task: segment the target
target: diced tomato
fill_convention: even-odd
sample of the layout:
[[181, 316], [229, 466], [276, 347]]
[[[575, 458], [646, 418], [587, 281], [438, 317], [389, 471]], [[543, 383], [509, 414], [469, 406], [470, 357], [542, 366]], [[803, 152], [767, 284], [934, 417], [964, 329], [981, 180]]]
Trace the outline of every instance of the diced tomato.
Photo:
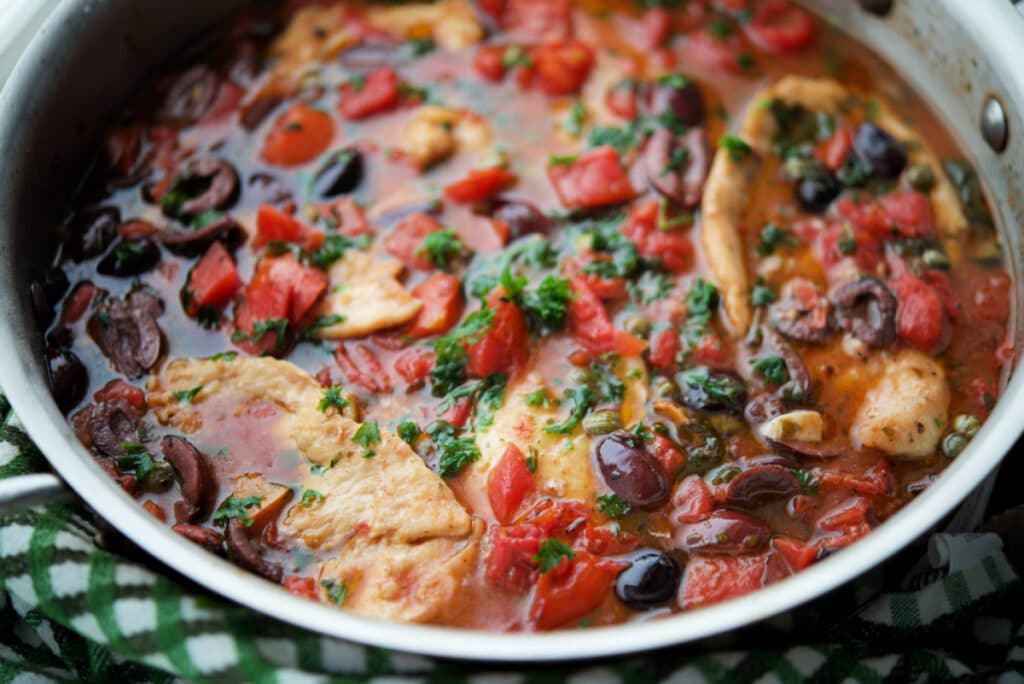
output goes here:
[[806, 48], [815, 40], [815, 23], [809, 14], [786, 0], [764, 0], [757, 7], [751, 20], [742, 25], [747, 36], [754, 44], [766, 51], [777, 54], [790, 54]]
[[235, 343], [248, 352], [254, 354], [261, 354], [269, 351], [280, 352], [286, 349], [286, 340], [277, 340], [277, 331], [267, 331], [253, 340], [253, 326], [258, 322], [286, 319], [293, 329], [307, 316], [316, 302], [327, 289], [328, 281], [326, 274], [318, 269], [298, 262], [292, 254], [273, 257], [264, 257], [257, 266], [250, 282], [246, 288], [244, 299], [235, 309], [235, 326], [240, 338]]
[[418, 211], [404, 218], [384, 240], [384, 246], [388, 253], [397, 258], [411, 268], [422, 270], [431, 270], [434, 266], [425, 255], [417, 253], [427, 235], [442, 230], [441, 225], [432, 217]]
[[672, 15], [666, 8], [656, 7], [645, 12], [642, 19], [643, 33], [644, 37], [643, 47], [648, 50], [652, 50], [662, 46], [669, 39], [672, 29]]
[[836, 203], [836, 210], [842, 218], [867, 231], [877, 238], [882, 240], [898, 237], [910, 238], [931, 237], [934, 233], [934, 226], [929, 202], [926, 196], [914, 190], [899, 190], [877, 201], [864, 197], [855, 198], [846, 195]]
[[203, 116], [199, 124], [211, 124], [220, 123], [237, 110], [246, 90], [229, 80], [225, 80], [220, 83], [217, 94], [209, 109]]
[[516, 376], [525, 366], [529, 355], [527, 322], [523, 313], [516, 304], [506, 300], [504, 288], [498, 287], [489, 295], [487, 307], [495, 312], [493, 324], [478, 342], [467, 347], [469, 371], [476, 377], [483, 378], [498, 372], [505, 372], [510, 378]]
[[793, 572], [798, 572], [806, 568], [817, 559], [818, 553], [818, 549], [814, 546], [802, 543], [794, 539], [783, 537], [776, 537], [773, 541], [773, 545], [775, 549], [784, 559], [789, 568]]
[[298, 596], [319, 602], [319, 596], [317, 591], [315, 579], [310, 577], [285, 576], [282, 583], [284, 589]]
[[685, 232], [680, 230], [660, 230], [658, 226], [658, 202], [653, 201], [634, 206], [620, 228], [621, 233], [636, 245], [638, 251], [643, 257], [660, 259], [662, 266], [672, 272], [679, 272], [687, 269], [692, 262], [694, 251], [693, 245]]
[[492, 81], [497, 82], [501, 81], [505, 76], [506, 72], [506, 68], [504, 64], [504, 55], [508, 46], [486, 45], [479, 48], [473, 60], [473, 66], [478, 73], [485, 78]]
[[496, 519], [501, 523], [511, 522], [527, 494], [534, 488], [534, 477], [527, 467], [526, 461], [520, 449], [515, 444], [509, 444], [501, 458], [488, 474], [487, 487], [488, 498]]
[[160, 232], [160, 229], [155, 226], [150, 222], [136, 219], [127, 221], [122, 223], [118, 226], [118, 234], [127, 240], [135, 240], [152, 236]]
[[532, 75], [535, 82], [543, 92], [549, 95], [570, 95], [579, 91], [589, 75], [595, 60], [594, 53], [591, 47], [579, 40], [570, 39], [561, 42], [545, 43], [534, 47], [530, 54], [533, 64]]
[[269, 205], [262, 205], [258, 207], [256, 220], [257, 231], [252, 243], [252, 247], [260, 247], [268, 243], [277, 241], [293, 243], [308, 251], [315, 251], [322, 244], [325, 237], [323, 233], [303, 224], [291, 216]]
[[650, 449], [652, 454], [661, 464], [672, 481], [685, 468], [687, 461], [686, 454], [669, 439], [659, 434], [655, 434], [651, 440]]
[[532, 560], [539, 550], [539, 545], [544, 535], [540, 529], [531, 525], [513, 525], [493, 528], [491, 539], [491, 550], [486, 559], [485, 576], [488, 582], [514, 592], [523, 593], [530, 587], [537, 572], [537, 564]]
[[1010, 307], [1010, 298], [1007, 294], [1011, 285], [1008, 277], [1004, 274], [987, 274], [974, 289], [972, 313], [978, 320], [995, 323], [1005, 323], [1009, 315]]
[[735, 32], [723, 38], [713, 37], [705, 27], [687, 33], [686, 42], [683, 48], [684, 58], [697, 64], [707, 70], [714, 71], [724, 71], [736, 74], [742, 73], [746, 66], [745, 59], [749, 59], [748, 45], [741, 35]]
[[478, 7], [490, 16], [490, 18], [496, 21], [500, 21], [505, 11], [506, 4], [506, 0], [477, 0]]
[[820, 529], [828, 531], [835, 531], [865, 523], [870, 507], [870, 502], [868, 498], [858, 496], [850, 499], [837, 506], [826, 511], [819, 519], [817, 524]]
[[437, 415], [437, 418], [446, 422], [457, 428], [461, 428], [466, 425], [473, 411], [473, 401], [468, 397], [463, 397], [450, 404], [445, 410]]
[[575, 294], [568, 307], [569, 326], [576, 340], [589, 352], [595, 356], [614, 352], [626, 356], [635, 356], [641, 353], [646, 346], [644, 341], [614, 327], [603, 304], [600, 299], [583, 279], [577, 277], [570, 279], [570, 286]]
[[881, 463], [869, 469], [860, 477], [845, 472], [827, 471], [820, 473], [818, 480], [819, 485], [825, 488], [855, 492], [870, 496], [884, 496], [889, 494], [893, 488], [892, 475], [886, 463]]
[[167, 522], [167, 516], [165, 511], [155, 502], [151, 500], [147, 500], [143, 504], [144, 509], [160, 522], [165, 523]]
[[584, 251], [575, 256], [566, 258], [563, 262], [563, 270], [567, 277], [579, 277], [586, 281], [592, 290], [603, 300], [614, 300], [623, 299], [628, 296], [628, 292], [625, 279], [620, 277], [602, 277], [596, 273], [584, 272], [585, 268], [590, 264], [596, 262], [609, 262], [613, 259], [610, 255]]
[[628, 175], [621, 165], [616, 150], [610, 146], [603, 146], [585, 153], [570, 163], [548, 165], [548, 176], [564, 206], [575, 208], [585, 208], [618, 204], [632, 199], [636, 193], [632, 186]]
[[847, 223], [834, 223], [819, 234], [820, 258], [826, 269], [831, 269], [850, 260], [854, 262], [858, 270], [865, 273], [874, 273], [882, 255], [882, 249], [879, 240], [866, 230]]
[[608, 595], [613, 580], [627, 564], [602, 558], [581, 551], [573, 558], [564, 560], [539, 578], [535, 595], [529, 610], [529, 619], [538, 630], [553, 629], [585, 616], [598, 608]]
[[972, 380], [969, 384], [969, 396], [974, 405], [985, 415], [990, 411], [998, 395], [996, 388], [989, 382], [982, 378], [978, 377]]
[[422, 302], [422, 307], [413, 322], [408, 334], [413, 337], [420, 338], [444, 333], [456, 323], [461, 315], [463, 303], [460, 282], [456, 276], [439, 272], [433, 274], [414, 288], [411, 294]]
[[218, 310], [231, 300], [240, 283], [235, 265], [230, 255], [221, 242], [213, 242], [189, 274], [185, 289], [187, 293], [186, 313], [191, 316], [196, 316], [200, 310], [207, 308]]
[[330, 222], [333, 227], [339, 234], [349, 237], [356, 237], [372, 233], [371, 228], [365, 217], [362, 209], [356, 201], [349, 197], [343, 197], [328, 203], [312, 204], [317, 216]]
[[114, 402], [123, 400], [138, 410], [144, 410], [146, 404], [144, 391], [120, 379], [116, 379], [109, 382], [94, 393], [93, 398], [95, 402], [100, 403]]
[[654, 368], [669, 369], [675, 366], [677, 355], [681, 347], [678, 331], [672, 327], [667, 327], [651, 335], [649, 350], [649, 361]]
[[462, 203], [474, 203], [483, 201], [507, 189], [516, 183], [517, 179], [515, 174], [497, 167], [472, 170], [462, 179], [447, 186], [444, 190], [445, 197], [455, 202]]
[[960, 320], [962, 313], [961, 307], [959, 302], [951, 287], [947, 273], [936, 270], [928, 270], [921, 274], [921, 278], [927, 283], [934, 288], [942, 301], [944, 310], [949, 319], [955, 322]]
[[834, 171], [844, 163], [852, 147], [852, 134], [849, 128], [844, 126], [839, 128], [827, 139], [818, 144], [814, 150], [814, 156], [827, 168]]
[[687, 609], [715, 603], [747, 594], [763, 586], [762, 579], [766, 570], [768, 557], [764, 554], [752, 556], [691, 556], [685, 568], [680, 595], [681, 608]]
[[391, 391], [391, 380], [374, 353], [365, 344], [356, 344], [354, 348], [354, 360], [345, 345], [341, 344], [335, 352], [335, 360], [348, 382], [359, 386], [371, 392], [380, 393], [386, 393]]
[[703, 365], [718, 369], [725, 369], [730, 366], [732, 359], [729, 347], [714, 333], [709, 332], [703, 335], [698, 341], [691, 352], [690, 361], [698, 365]]
[[275, 122], [264, 142], [261, 152], [261, 158], [267, 163], [280, 166], [295, 166], [307, 163], [315, 159], [326, 150], [334, 136], [334, 125], [330, 116], [303, 103], [295, 105], [281, 115]]
[[435, 363], [435, 357], [432, 351], [420, 348], [410, 348], [398, 355], [394, 362], [394, 367], [397, 373], [410, 385], [424, 381], [429, 374]]
[[622, 554], [633, 550], [640, 544], [641, 540], [639, 536], [620, 530], [616, 524], [614, 531], [606, 526], [598, 527], [588, 523], [574, 536], [572, 548], [603, 556]]
[[636, 82], [631, 79], [623, 79], [606, 94], [605, 103], [610, 111], [621, 118], [631, 120], [636, 118], [638, 111]]
[[504, 27], [524, 38], [534, 41], [564, 40], [572, 36], [572, 0], [508, 0], [503, 20]]
[[61, 316], [61, 322], [65, 325], [72, 325], [77, 322], [88, 309], [92, 302], [97, 292], [97, 287], [87, 281], [78, 285], [71, 294], [65, 301]]
[[711, 512], [713, 505], [712, 495], [703, 477], [692, 473], [676, 486], [672, 500], [672, 511], [669, 519], [676, 525], [695, 523], [705, 519]]
[[901, 338], [923, 351], [930, 351], [936, 346], [943, 332], [944, 316], [943, 302], [935, 289], [919, 278], [909, 273], [901, 277], [888, 282], [898, 300], [897, 319], [897, 331]]
[[371, 73], [361, 80], [345, 82], [340, 88], [340, 110], [343, 117], [348, 120], [360, 120], [376, 114], [392, 110], [398, 106], [400, 97], [399, 78], [396, 72], [390, 67], [382, 67]]

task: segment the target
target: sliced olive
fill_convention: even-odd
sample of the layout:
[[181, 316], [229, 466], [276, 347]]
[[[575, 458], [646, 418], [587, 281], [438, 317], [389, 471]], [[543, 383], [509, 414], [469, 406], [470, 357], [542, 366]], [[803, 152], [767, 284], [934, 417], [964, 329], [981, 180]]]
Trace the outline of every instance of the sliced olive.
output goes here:
[[897, 178], [903, 171], [907, 163], [907, 152], [905, 146], [873, 122], [867, 121], [859, 126], [855, 133], [853, 141], [853, 147], [855, 151], [871, 168], [880, 178], [891, 179]]
[[682, 403], [690, 408], [703, 411], [718, 411], [723, 410], [739, 412], [742, 408], [746, 392], [745, 384], [738, 376], [722, 371], [712, 371], [705, 367], [696, 367], [680, 372], [675, 378], [681, 390]]
[[88, 388], [88, 373], [84, 365], [74, 353], [66, 349], [49, 348], [47, 352], [47, 366], [52, 393], [58, 406], [62, 411], [67, 412], [82, 400]]
[[120, 223], [120, 213], [118, 209], [110, 207], [101, 207], [76, 214], [68, 225], [65, 246], [69, 257], [76, 261], [82, 261], [98, 256], [103, 253], [116, 237]]
[[146, 238], [135, 240], [120, 240], [108, 254], [97, 265], [98, 272], [107, 275], [119, 277], [128, 277], [135, 276], [150, 270], [160, 261], [161, 254], [159, 248], [153, 240]]
[[323, 199], [328, 199], [336, 196], [353, 192], [362, 182], [364, 171], [364, 164], [361, 152], [353, 148], [345, 148], [332, 153], [319, 168], [314, 177], [313, 185], [315, 193]]
[[527, 235], [534, 234], [545, 236], [552, 231], [552, 223], [549, 218], [532, 204], [520, 201], [502, 201], [490, 216], [495, 220], [504, 223], [508, 236], [508, 242]]
[[653, 90], [651, 102], [651, 110], [656, 116], [670, 111], [677, 121], [686, 126], [699, 126], [706, 118], [706, 108], [701, 90], [694, 82], [680, 75], [669, 75], [659, 79]]
[[797, 201], [803, 210], [809, 213], [822, 213], [830, 206], [832, 202], [842, 191], [843, 187], [833, 174], [827, 172], [803, 178], [797, 182], [795, 191]]
[[628, 559], [631, 565], [620, 573], [615, 584], [615, 594], [623, 604], [636, 611], [644, 611], [668, 604], [674, 597], [678, 589], [681, 577], [681, 569], [679, 564], [671, 555], [652, 549], [646, 549], [637, 552]]
[[759, 550], [766, 546], [771, 536], [771, 529], [758, 519], [748, 514], [730, 510], [716, 510], [706, 519], [700, 522], [682, 525], [675, 531], [675, 539], [678, 546], [689, 552], [733, 554], [747, 553]]
[[730, 479], [725, 489], [726, 500], [731, 504], [742, 506], [749, 506], [773, 498], [787, 496], [797, 493], [802, 489], [800, 483], [790, 470], [780, 465], [772, 464], [762, 464], [753, 466], [742, 471]]
[[896, 340], [896, 323], [897, 301], [895, 296], [883, 282], [874, 278], [862, 278], [862, 279], [845, 283], [833, 290], [831, 296], [834, 306], [836, 322], [840, 327], [871, 347], [880, 348], [891, 346]]
[[227, 209], [237, 201], [240, 186], [238, 174], [233, 165], [225, 161], [212, 158], [201, 158], [190, 161], [174, 176], [170, 190], [161, 199], [162, 211], [168, 216], [188, 221], [204, 213]]
[[670, 484], [664, 468], [657, 459], [646, 450], [640, 436], [629, 432], [620, 430], [601, 439], [596, 446], [596, 460], [606, 483], [613, 492], [632, 507], [648, 509], [656, 508], [667, 502], [670, 494]]

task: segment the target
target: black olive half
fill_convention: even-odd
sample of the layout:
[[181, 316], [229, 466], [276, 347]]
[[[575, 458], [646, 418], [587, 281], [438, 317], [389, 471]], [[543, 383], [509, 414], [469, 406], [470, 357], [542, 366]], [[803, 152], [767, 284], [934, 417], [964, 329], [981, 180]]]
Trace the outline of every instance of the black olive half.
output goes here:
[[801, 208], [808, 213], [823, 213], [844, 188], [832, 173], [826, 172], [802, 178], [796, 183], [796, 199]]
[[861, 124], [855, 133], [853, 141], [853, 148], [860, 157], [878, 176], [888, 179], [897, 178], [907, 165], [907, 152], [905, 146], [872, 122], [868, 121]]
[[623, 604], [636, 611], [644, 611], [668, 604], [676, 594], [681, 578], [681, 570], [679, 564], [672, 556], [656, 550], [648, 549], [636, 552], [630, 559], [631, 565], [618, 576], [615, 585], [615, 594]]
[[362, 154], [354, 148], [345, 148], [330, 155], [320, 167], [314, 178], [314, 190], [317, 196], [326, 199], [353, 192], [361, 183], [364, 171], [364, 167]]

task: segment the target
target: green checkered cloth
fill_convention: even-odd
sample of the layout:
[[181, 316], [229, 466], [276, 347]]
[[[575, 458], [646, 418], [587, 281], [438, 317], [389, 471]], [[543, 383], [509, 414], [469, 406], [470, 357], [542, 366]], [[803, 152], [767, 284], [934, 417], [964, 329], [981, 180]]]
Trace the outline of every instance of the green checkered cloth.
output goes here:
[[[731, 637], [625, 659], [503, 672], [490, 665], [434, 660], [325, 638], [235, 607], [157, 569], [114, 552], [96, 540], [115, 538], [83, 505], [51, 505], [0, 518], [0, 682], [164, 682], [186, 680], [201, 682], [462, 682], [508, 684], [516, 682], [648, 682], [861, 681], [1024, 681], [1024, 586], [996, 544], [973, 545], [985, 552], [965, 554], [949, 572], [934, 571], [917, 580], [914, 591], [878, 592], [876, 574], [817, 603]], [[47, 465], [0, 394], [0, 478], [41, 470]]]

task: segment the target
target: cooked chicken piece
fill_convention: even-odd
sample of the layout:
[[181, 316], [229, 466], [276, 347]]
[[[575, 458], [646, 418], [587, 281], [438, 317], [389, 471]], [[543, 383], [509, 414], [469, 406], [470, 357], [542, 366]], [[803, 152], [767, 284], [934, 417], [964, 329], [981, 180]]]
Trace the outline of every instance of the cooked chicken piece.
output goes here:
[[778, 416], [767, 421], [759, 429], [762, 435], [771, 440], [779, 440], [809, 442], [821, 442], [823, 430], [823, 419], [819, 412], [811, 410], [794, 410]]
[[947, 421], [950, 393], [943, 368], [933, 359], [917, 351], [905, 350], [886, 360], [882, 374], [875, 386], [868, 391], [856, 415], [850, 434], [854, 444], [878, 449], [892, 456], [911, 458], [923, 458], [933, 454], [938, 444]]
[[403, 132], [403, 150], [422, 168], [427, 168], [449, 157], [462, 147], [469, 148], [484, 148], [490, 143], [490, 132], [482, 118], [472, 113], [431, 105], [424, 105], [416, 111], [413, 119]]
[[273, 41], [268, 54], [276, 60], [261, 86], [254, 89], [255, 93], [291, 93], [306, 74], [307, 70], [321, 63], [331, 60], [341, 52], [356, 44], [360, 37], [354, 25], [346, 22], [344, 8], [339, 5], [310, 5], [295, 12], [286, 29]]
[[351, 249], [329, 269], [330, 289], [316, 312], [321, 316], [342, 316], [342, 321], [314, 331], [318, 337], [329, 339], [361, 337], [376, 331], [393, 327], [411, 320], [421, 308], [421, 302], [408, 293], [398, 279], [404, 269], [401, 263], [388, 257], [379, 257], [365, 251]]
[[415, 3], [391, 7], [372, 7], [368, 13], [369, 22], [377, 28], [406, 38], [421, 37], [431, 37], [443, 49], [451, 51], [459, 51], [481, 42], [484, 37], [484, 31], [469, 0], [444, 0], [437, 3]]
[[[335, 409], [317, 410], [323, 391], [316, 381], [293, 364], [268, 358], [236, 358], [232, 360], [180, 360], [170, 363], [150, 383], [149, 403], [160, 422], [174, 426], [189, 419], [189, 414], [202, 413], [206, 402], [226, 402], [235, 407], [258, 401], [269, 402], [279, 408], [273, 432], [282, 450], [293, 450], [320, 468], [306, 468], [299, 485], [323, 496], [291, 505], [280, 529], [327, 558], [322, 577], [345, 582], [350, 594], [345, 608], [367, 615], [423, 621], [436, 618], [452, 603], [454, 590], [474, 563], [480, 531], [443, 480], [430, 470], [410, 446], [389, 431], [378, 428], [379, 439], [353, 441], [361, 425], [343, 416]], [[180, 404], [172, 393], [200, 385], [204, 388], [193, 404]], [[417, 587], [416, 592], [393, 592], [388, 587], [410, 585]]]

